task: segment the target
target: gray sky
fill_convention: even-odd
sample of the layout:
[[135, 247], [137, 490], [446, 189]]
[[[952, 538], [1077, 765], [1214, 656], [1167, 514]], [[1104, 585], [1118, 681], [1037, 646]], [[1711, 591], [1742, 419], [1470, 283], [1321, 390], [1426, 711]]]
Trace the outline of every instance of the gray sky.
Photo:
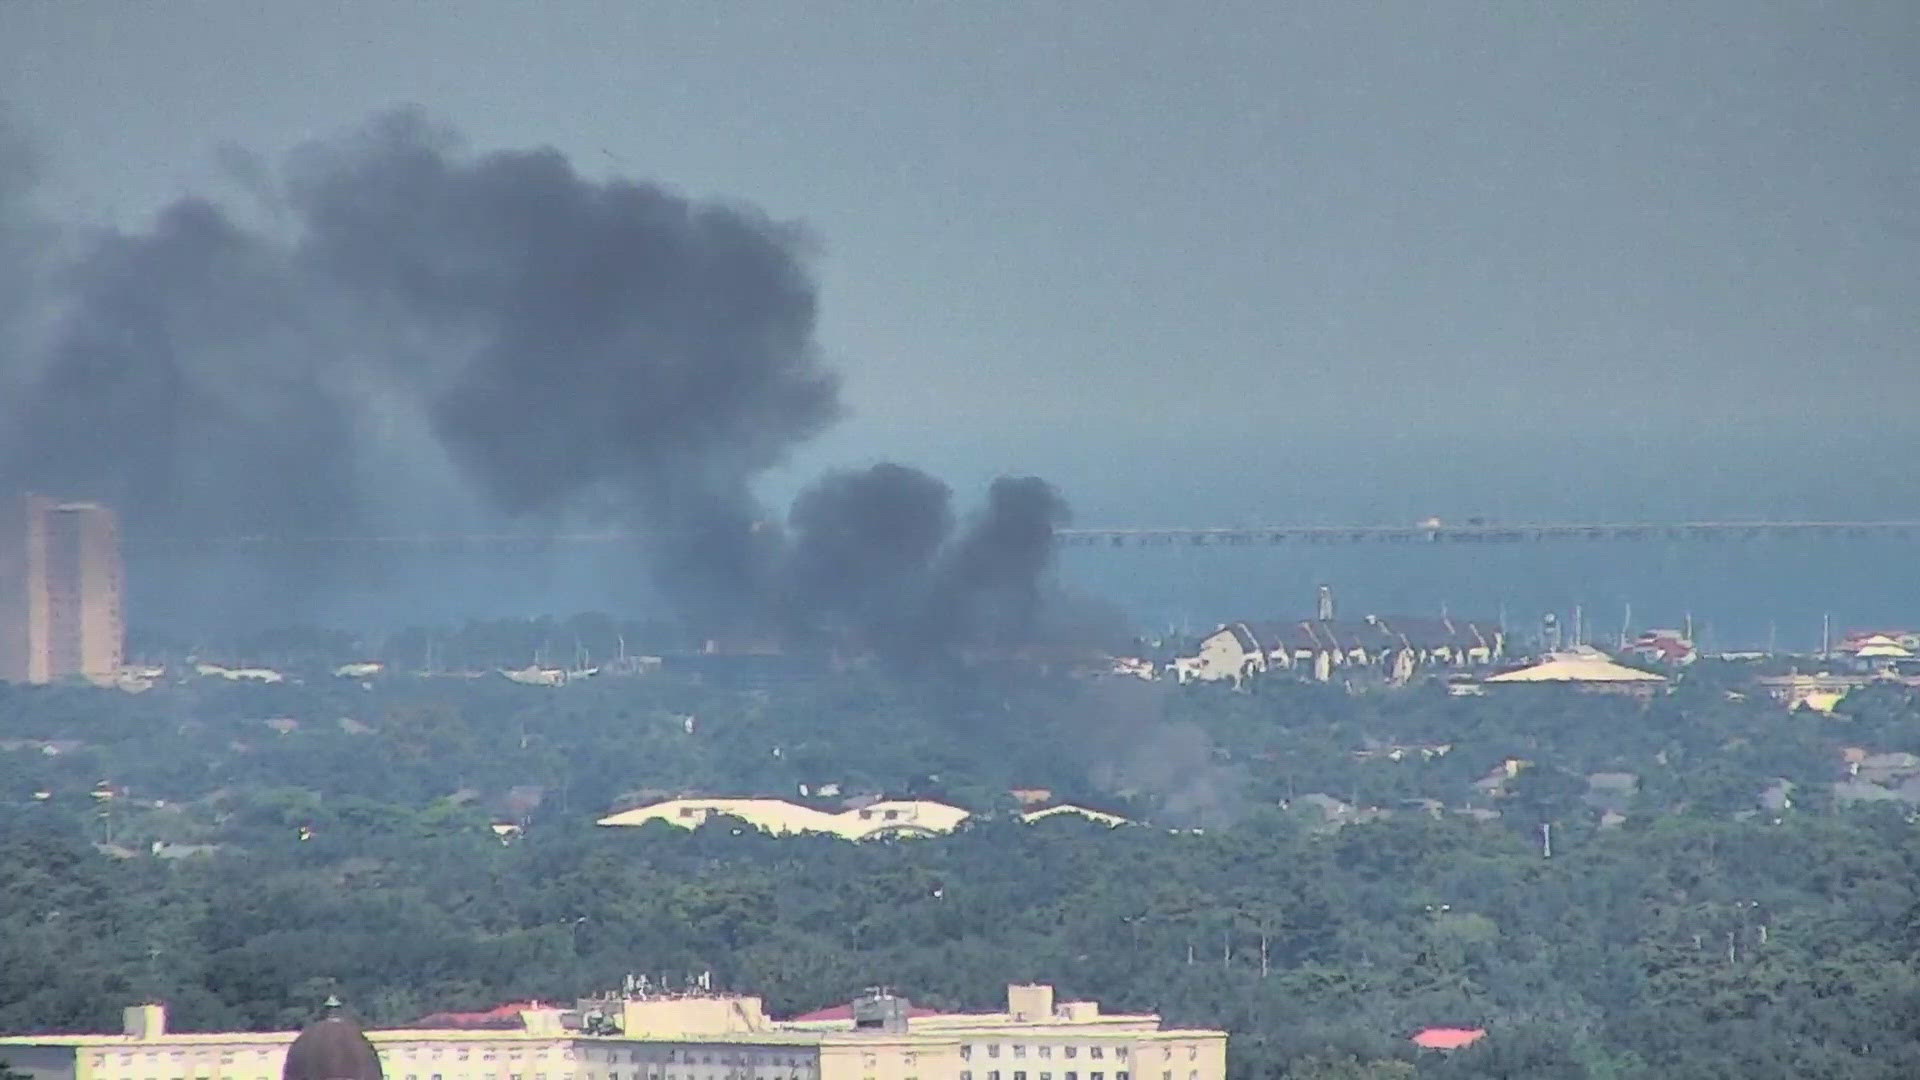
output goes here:
[[[1051, 474], [1082, 504], [1082, 521], [1399, 517], [1452, 500], [1517, 516], [1572, 516], [1582, 503], [1556, 469], [1571, 458], [1668, 481], [1675, 504], [1764, 513], [1769, 478], [1850, 462], [1864, 513], [1910, 470], [1920, 387], [1920, 4], [1894, 3], [995, 4], [57, 3], [0, 3], [0, 94], [39, 136], [49, 160], [41, 204], [56, 217], [134, 225], [183, 189], [225, 186], [215, 149], [232, 142], [271, 157], [399, 103], [418, 103], [463, 130], [477, 148], [553, 144], [589, 174], [652, 177], [697, 195], [737, 197], [808, 225], [820, 242], [824, 346], [843, 370], [854, 417], [809, 450], [802, 468], [891, 454], [944, 471], [962, 485], [1000, 468]], [[1196, 459], [1263, 478], [1185, 482], [1170, 475]], [[1334, 468], [1357, 469], [1372, 496], [1337, 495]], [[1597, 515], [1636, 516], [1634, 499], [1610, 488]], [[1874, 438], [1905, 448], [1888, 463], [1872, 452]]]

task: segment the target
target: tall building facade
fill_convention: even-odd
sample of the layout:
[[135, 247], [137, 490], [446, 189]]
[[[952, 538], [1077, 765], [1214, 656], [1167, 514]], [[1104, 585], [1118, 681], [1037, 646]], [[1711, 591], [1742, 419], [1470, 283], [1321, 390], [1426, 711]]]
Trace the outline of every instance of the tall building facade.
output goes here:
[[116, 678], [124, 660], [123, 576], [117, 519], [111, 510], [96, 503], [63, 501], [31, 494], [0, 507], [0, 680], [40, 684], [78, 675], [101, 683]]

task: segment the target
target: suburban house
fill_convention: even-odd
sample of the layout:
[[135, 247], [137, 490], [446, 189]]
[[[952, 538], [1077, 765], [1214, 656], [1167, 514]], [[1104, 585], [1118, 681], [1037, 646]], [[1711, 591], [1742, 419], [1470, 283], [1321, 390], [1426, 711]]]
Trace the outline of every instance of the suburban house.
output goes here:
[[1170, 667], [1180, 683], [1225, 680], [1238, 684], [1257, 674], [1284, 671], [1297, 677], [1325, 683], [1337, 677], [1377, 677], [1393, 683], [1405, 683], [1421, 671], [1489, 666], [1505, 658], [1505, 635], [1496, 622], [1448, 617], [1367, 616], [1357, 621], [1331, 618], [1330, 605], [1322, 604], [1322, 618], [1283, 622], [1239, 622], [1226, 624], [1201, 641], [1194, 655], [1175, 659]]
[[1672, 667], [1684, 666], [1694, 662], [1698, 655], [1696, 645], [1682, 631], [1671, 629], [1652, 629], [1642, 633], [1624, 647], [1623, 652], [1646, 662]]

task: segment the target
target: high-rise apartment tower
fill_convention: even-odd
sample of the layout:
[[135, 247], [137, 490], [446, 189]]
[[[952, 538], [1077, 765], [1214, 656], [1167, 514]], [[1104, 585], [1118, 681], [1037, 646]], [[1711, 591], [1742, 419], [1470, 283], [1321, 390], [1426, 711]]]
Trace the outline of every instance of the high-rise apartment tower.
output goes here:
[[77, 675], [102, 683], [116, 678], [123, 661], [123, 575], [116, 518], [112, 511], [95, 503], [65, 502], [43, 496], [31, 495], [0, 502], [0, 679], [39, 684]]

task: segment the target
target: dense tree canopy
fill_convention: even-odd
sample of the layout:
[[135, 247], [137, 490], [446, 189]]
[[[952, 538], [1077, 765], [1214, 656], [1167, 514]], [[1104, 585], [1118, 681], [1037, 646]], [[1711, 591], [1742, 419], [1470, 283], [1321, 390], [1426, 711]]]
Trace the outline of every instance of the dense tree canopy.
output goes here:
[[[200, 679], [132, 695], [75, 687], [0, 689], [0, 1030], [108, 1027], [128, 1000], [158, 995], [186, 1027], [287, 1027], [336, 991], [379, 1024], [532, 996], [564, 1000], [638, 972], [676, 976], [710, 969], [721, 984], [761, 992], [776, 1012], [817, 1008], [879, 981], [938, 1007], [989, 1007], [1009, 980], [1050, 980], [1065, 993], [1231, 1030], [1235, 1077], [1902, 1077], [1920, 1075], [1920, 850], [1907, 802], [1840, 803], [1827, 794], [1847, 774], [1841, 750], [1920, 751], [1920, 703], [1897, 689], [1858, 694], [1833, 718], [1782, 709], [1726, 671], [1703, 669], [1653, 701], [1541, 691], [1459, 698], [1434, 685], [1363, 694], [1275, 681], [1243, 693], [1203, 686], [1160, 697], [1150, 727], [1101, 717], [1074, 679], [956, 672], [903, 684], [871, 671], [840, 671], [769, 690], [665, 673], [533, 688], [497, 678], [343, 680], [321, 672], [273, 686]], [[852, 793], [931, 791], [981, 813], [953, 837], [870, 843], [764, 836], [737, 822], [621, 830], [591, 825], [609, 806], [684, 791], [791, 796], [831, 782]], [[1230, 789], [1232, 813], [1192, 832], [1152, 771], [1110, 769], [1127, 739], [1157, 748], [1170, 731], [1203, 750], [1179, 782]], [[1026, 825], [1006, 813], [1011, 786], [1042, 786], [1156, 822], [1114, 830], [1073, 818]], [[1486, 1039], [1452, 1054], [1415, 1050], [1407, 1037], [1428, 1025], [1486, 1027]], [[504, 841], [488, 825], [507, 820], [525, 829]], [[1791, 805], [1759, 798], [1787, 780]]]

